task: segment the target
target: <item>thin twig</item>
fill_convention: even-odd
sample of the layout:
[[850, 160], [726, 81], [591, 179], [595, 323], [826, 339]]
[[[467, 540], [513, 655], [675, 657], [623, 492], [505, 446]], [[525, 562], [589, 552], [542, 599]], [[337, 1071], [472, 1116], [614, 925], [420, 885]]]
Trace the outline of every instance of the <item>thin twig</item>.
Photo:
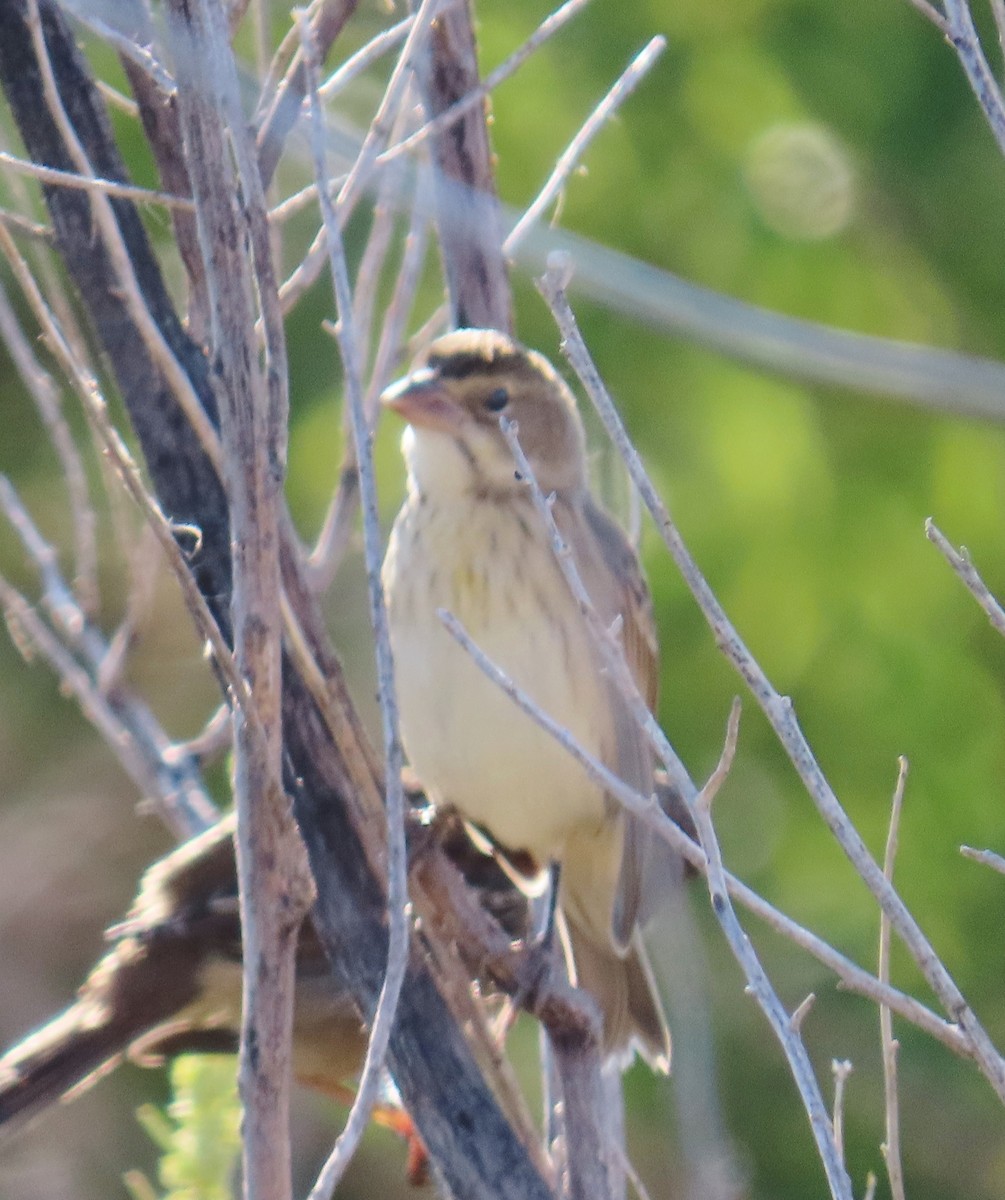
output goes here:
[[129, 199], [139, 203], [154, 204], [191, 211], [194, 205], [190, 199], [115, 181], [64, 171], [23, 160], [6, 151], [0, 151], [0, 166], [6, 167], [21, 174], [33, 177], [48, 185], [69, 187], [101, 195]]
[[927, 0], [907, 0], [910, 4], [940, 30], [943, 36], [949, 37], [949, 26], [944, 16]]
[[636, 56], [590, 115], [573, 140], [557, 161], [551, 174], [538, 195], [505, 239], [503, 249], [505, 254], [512, 255], [534, 225], [559, 193], [593, 138], [639, 84], [666, 48], [666, 38], [656, 35]]
[[774, 989], [730, 903], [720, 848], [711, 818], [711, 806], [729, 771], [735, 754], [739, 730], [740, 702], [734, 698], [723, 749], [718, 765], [691, 807], [698, 835], [708, 862], [707, 880], [712, 907], [728, 943], [747, 980], [747, 989], [754, 997], [781, 1046], [808, 1117], [818, 1152], [833, 1198], [851, 1200], [851, 1185], [844, 1164], [837, 1127], [832, 1127], [807, 1051], [797, 1030]]
[[498, 86], [513, 75], [525, 61], [581, 11], [590, 0], [568, 0], [547, 17], [528, 39], [491, 72], [478, 85], [444, 111], [425, 123], [408, 137], [390, 146], [379, 155], [377, 160], [380, 165], [386, 165], [449, 128], [488, 97]]
[[971, 1041], [974, 1059], [998, 1096], [1005, 1101], [1005, 1062], [913, 916], [887, 880], [842, 807], [819, 766], [797, 722], [792, 702], [778, 693], [743, 642], [691, 556], [629, 438], [585, 345], [565, 295], [564, 282], [569, 270], [565, 259], [554, 264], [538, 284], [562, 332], [562, 347], [590, 395], [605, 426], [626, 463], [659, 532], [715, 636], [716, 643], [747, 684], [766, 716], [823, 818], [874, 897], [884, 909], [946, 1011]]
[[[900, 1045], [893, 1037], [892, 1014], [887, 1006], [881, 1004], [879, 1010], [884, 1083], [885, 1119], [885, 1141], [881, 1147], [890, 1184], [892, 1200], [905, 1200], [900, 1141], [899, 1098], [897, 1075], [897, 1053]], [[885, 877], [892, 882], [898, 843], [900, 818], [908, 769], [908, 760], [901, 755], [898, 765], [898, 775], [892, 801], [890, 821], [883, 866]], [[880, 912], [879, 946], [877, 976], [884, 983], [889, 983], [890, 969], [891, 932], [889, 919], [885, 912]]]
[[[413, 205], [411, 225], [406, 237], [402, 258], [391, 299], [384, 312], [377, 351], [364, 402], [368, 428], [375, 429], [379, 406], [378, 399], [397, 364], [404, 340], [407, 321], [419, 284], [428, 240], [428, 218], [426, 188], [421, 180]], [[320, 594], [329, 588], [350, 542], [354, 516], [359, 498], [359, 477], [352, 440], [346, 446], [336, 488], [315, 547], [311, 553], [307, 566], [311, 588]]]
[[387, 966], [371, 1028], [362, 1077], [345, 1127], [312, 1189], [311, 1200], [327, 1200], [334, 1192], [364, 1133], [377, 1095], [398, 1000], [407, 965], [409, 939], [407, 862], [404, 832], [404, 800], [401, 779], [403, 754], [400, 741], [392, 656], [380, 573], [382, 546], [372, 452], [372, 436], [366, 421], [358, 345], [355, 340], [352, 296], [338, 219], [327, 190], [324, 120], [317, 95], [316, 59], [308, 24], [301, 15], [299, 22], [311, 119], [311, 143], [339, 321], [338, 336], [344, 371], [345, 390], [358, 462], [364, 529], [364, 543], [371, 621], [373, 628], [383, 730], [387, 828], [387, 904], [388, 936]]
[[10, 304], [5, 290], [0, 285], [0, 332], [19, 374], [32, 395], [60, 464], [62, 478], [67, 490], [74, 551], [74, 589], [83, 612], [93, 615], [97, 611], [99, 596], [97, 572], [96, 517], [90, 498], [84, 465], [62, 410], [58, 390], [51, 377], [41, 366]]
[[1005, 52], [1005, 0], [991, 0], [991, 8], [995, 23], [998, 39], [1000, 52]]
[[[224, 679], [231, 690], [231, 699], [255, 721], [253, 698], [237, 672], [230, 649], [195, 582], [189, 565], [176, 540], [176, 534], [183, 531], [170, 523], [144, 484], [140, 471], [121, 436], [108, 418], [107, 406], [93, 375], [77, 356], [42, 296], [32, 274], [6, 230], [0, 227], [0, 244], [27, 299], [38, 320], [47, 344], [80, 397], [99, 446], [129, 495], [152, 528], [181, 587], [199, 636], [208, 642]], [[198, 539], [198, 530], [192, 530], [193, 539]]]
[[[243, 1108], [242, 1157], [244, 1200], [285, 1200], [293, 1194], [289, 1126], [296, 939], [313, 892], [283, 782], [282, 582], [280, 565], [282, 493], [287, 437], [287, 370], [285, 340], [272, 265], [263, 182], [242, 109], [238, 73], [223, 12], [212, 0], [171, 0], [167, 24], [177, 74], [179, 121], [185, 143], [206, 280], [210, 322], [210, 354], [221, 429], [221, 475], [227, 494], [233, 575], [232, 625], [235, 663], [255, 699], [258, 725], [239, 712], [234, 723], [234, 789], [237, 824], [236, 842], [243, 953], [243, 989], [238, 1078]], [[255, 332], [256, 300], [265, 330], [265, 358], [260, 358]]]
[[963, 856], [989, 868], [1005, 876], [1005, 857], [988, 849], [978, 850], [965, 845], [960, 847], [960, 852]]
[[[182, 753], [170, 758], [171, 743], [143, 704], [120, 690], [109, 696], [95, 683], [93, 666], [85, 668], [20, 593], [0, 576], [0, 605], [4, 610], [16, 644], [23, 645], [22, 639], [49, 662], [63, 686], [75, 697], [84, 715], [96, 728], [144, 797], [156, 803], [168, 826], [181, 838], [190, 837], [212, 825], [219, 816], [204, 789], [194, 761]], [[74, 604], [68, 592], [63, 602], [55, 602], [64, 614]], [[88, 630], [81, 613], [77, 610], [78, 623]], [[96, 635], [92, 629], [88, 641], [93, 643]]]
[[1001, 635], [1005, 637], [1005, 611], [992, 594], [973, 565], [965, 546], [958, 551], [954, 548], [932, 519], [928, 518], [925, 523], [925, 532], [927, 537], [937, 548], [974, 597], [987, 616], [993, 628]]
[[[375, 62], [406, 37], [415, 20], [414, 16], [410, 15], [378, 34], [343, 62], [318, 88], [319, 99], [327, 100], [345, 88]], [[303, 106], [308, 113], [310, 108], [309, 98], [305, 98]]]
[[[219, 440], [188, 375], [165, 340], [146, 303], [109, 197], [99, 188], [89, 192], [93, 217], [101, 233], [109, 258], [114, 266], [125, 305], [151, 356], [163, 372], [164, 377], [192, 425], [210, 460], [219, 470], [220, 464]], [[64, 108], [49, 57], [39, 12], [39, 0], [27, 0], [27, 21], [34, 49], [40, 68], [42, 88], [50, 112], [62, 138], [65, 149], [82, 177], [93, 179], [95, 174], [82, 144]]]
[[844, 1098], [847, 1081], [853, 1070], [853, 1063], [849, 1060], [832, 1060], [831, 1066], [835, 1084], [833, 1106], [833, 1136], [835, 1148], [842, 1165], [844, 1164], [845, 1151], [844, 1140]]
[[[335, 205], [339, 230], [343, 228], [365, 186], [369, 183], [378, 155], [389, 139], [392, 121], [404, 92], [414, 73], [416, 61], [423, 49], [430, 25], [443, 7], [455, 0], [421, 0], [410, 29], [377, 111], [372, 120], [348, 175], [340, 189]], [[325, 228], [323, 224], [300, 264], [283, 284], [279, 293], [284, 312], [288, 313], [302, 294], [316, 280], [326, 261]]]
[[978, 103], [988, 122], [1001, 152], [1005, 154], [1005, 103], [1001, 90], [984, 54], [967, 0], [943, 0], [946, 20], [945, 35], [956, 51]]
[[27, 237], [50, 245], [55, 234], [51, 227], [31, 220], [23, 215], [0, 208], [0, 222], [11, 229]]
[[118, 53], [136, 64], [150, 77], [165, 96], [172, 96], [176, 90], [174, 78], [159, 59], [155, 57], [151, 48], [137, 43], [130, 37], [115, 29], [88, 10], [87, 5], [76, 5], [73, 10], [73, 16], [102, 40], [114, 48]]

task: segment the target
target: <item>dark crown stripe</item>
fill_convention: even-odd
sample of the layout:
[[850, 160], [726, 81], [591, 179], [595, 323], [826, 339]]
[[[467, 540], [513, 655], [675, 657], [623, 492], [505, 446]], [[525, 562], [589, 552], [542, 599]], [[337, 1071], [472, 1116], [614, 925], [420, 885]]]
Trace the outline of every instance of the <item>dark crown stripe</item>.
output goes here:
[[465, 353], [461, 352], [441, 356], [433, 354], [428, 361], [428, 366], [437, 372], [442, 379], [462, 380], [478, 376], [494, 378], [503, 375], [525, 374], [530, 368], [524, 355], [516, 353], [506, 353], [490, 358], [477, 353]]

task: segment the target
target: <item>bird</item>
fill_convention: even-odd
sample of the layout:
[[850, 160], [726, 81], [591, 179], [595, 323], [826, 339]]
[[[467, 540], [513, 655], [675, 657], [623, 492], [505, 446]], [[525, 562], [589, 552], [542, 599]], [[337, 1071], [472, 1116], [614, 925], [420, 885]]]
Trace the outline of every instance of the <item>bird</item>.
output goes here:
[[[239, 1041], [242, 982], [242, 950], [234, 842], [235, 817], [230, 813], [147, 868], [127, 916], [106, 932], [110, 947], [89, 973], [70, 1006], [0, 1055], [0, 1136], [8, 1136], [58, 1101], [73, 1099], [124, 1060], [152, 1067], [183, 1053], [236, 1053]], [[346, 1103], [352, 1099], [351, 1083], [361, 1071], [368, 1042], [367, 1030], [346, 986], [335, 976], [309, 917], [301, 927], [297, 946], [291, 1069], [298, 1082]], [[458, 823], [429, 821], [424, 800], [407, 782], [410, 824], [424, 838], [432, 837], [475, 890], [485, 907], [513, 937], [520, 937], [528, 926], [527, 902], [492, 858], [477, 850]], [[379, 1105], [373, 1118], [403, 1136], [409, 1145], [408, 1176], [415, 1182], [422, 1180], [426, 1153], [406, 1113], [392, 1105]]]
[[435, 339], [412, 371], [382, 392], [382, 404], [406, 421], [401, 443], [407, 470], [406, 497], [392, 527], [382, 571], [404, 749], [432, 804], [455, 809], [510, 857], [540, 873], [557, 863], [557, 911], [565, 933], [571, 978], [594, 996], [602, 1012], [604, 1056], [626, 1062], [637, 1048], [657, 1070], [669, 1070], [670, 1032], [641, 934], [673, 872], [644, 827], [589, 778], [583, 767], [494, 684], [444, 628], [439, 612], [449, 610], [485, 654], [586, 749], [644, 796], [654, 792], [654, 765], [649, 744], [601, 662], [600, 650], [560, 569], [548, 532], [501, 429], [500, 417], [510, 418], [540, 490], [551, 497], [552, 513], [597, 613], [607, 626], [618, 620], [625, 659], [650, 710], [656, 708], [659, 660], [651, 601], [637, 556], [625, 533], [590, 494], [584, 428], [571, 389], [545, 357], [495, 329], [459, 329]]
[[[186, 1051], [236, 1052], [239, 1034], [241, 999], [241, 942], [234, 843], [234, 819], [230, 815], [148, 867], [128, 915], [105, 933], [110, 947], [89, 973], [72, 1005], [0, 1056], [0, 1126], [8, 1132], [58, 1099], [74, 1097], [125, 1059], [152, 1066]], [[345, 988], [337, 986], [312, 925], [306, 921], [298, 941], [293, 1071], [300, 1080], [335, 1095], [360, 1070], [367, 1043], [366, 1030]]]

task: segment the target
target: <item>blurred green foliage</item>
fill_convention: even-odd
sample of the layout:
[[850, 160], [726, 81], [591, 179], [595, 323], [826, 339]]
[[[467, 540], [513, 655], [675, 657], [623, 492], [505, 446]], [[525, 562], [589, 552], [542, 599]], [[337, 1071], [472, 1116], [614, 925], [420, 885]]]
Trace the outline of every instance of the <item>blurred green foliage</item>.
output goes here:
[[[1005, 1045], [1002, 969], [1005, 881], [957, 855], [961, 843], [1005, 849], [1005, 646], [922, 533], [926, 516], [968, 547], [992, 589], [1005, 596], [1005, 437], [1000, 427], [752, 370], [585, 302], [577, 307], [588, 342], [650, 469], [714, 590], [779, 690], [792, 696], [803, 727], [839, 797], [878, 856], [882, 852], [898, 754], [911, 760], [896, 877], [902, 893], [999, 1044]], [[666, 33], [670, 47], [651, 75], [595, 142], [563, 195], [561, 226], [750, 303], [850, 329], [1005, 358], [1005, 167], [950, 48], [905, 0], [714, 0], [623, 5], [599, 0], [496, 94], [493, 108], [500, 194], [516, 210], [529, 202], [591, 107], [650, 35]], [[877, 911], [822, 824], [763, 718], [746, 696], [738, 760], [716, 808], [727, 864], [766, 896], [866, 966], [876, 961]], [[703, 951], [686, 970], [706, 979], [722, 1110], [749, 1196], [786, 1200], [825, 1194], [825, 1183], [781, 1055], [708, 918], [698, 915]], [[897, 1021], [907, 1193], [914, 1200], [985, 1200], [1005, 1191], [1005, 1126], [1000, 1105], [972, 1067]], [[22, 853], [31, 809], [51, 821], [51, 854], [64, 853], [59, 797], [81, 787], [69, 767], [93, 739], [43, 670], [27, 668], [0, 642], [0, 767], [8, 857]], [[828, 974], [750, 921], [746, 923], [788, 1007], [819, 994], [803, 1032], [827, 1092], [832, 1057], [855, 1061], [846, 1101], [848, 1161], [858, 1195], [872, 1170], [884, 1197], [882, 1093], [875, 1008], [837, 991]], [[643, 543], [664, 648], [661, 719], [696, 778], [716, 763], [732, 694], [742, 690], [651, 530]], [[333, 314], [327, 283], [303, 301], [289, 323], [293, 399], [288, 496], [304, 535], [316, 534], [336, 476], [340, 439], [337, 353], [318, 321]], [[214, 692], [170, 585], [143, 632], [135, 672], [174, 731], [192, 733], [210, 709]], [[665, 1115], [690, 1101], [636, 1068], [628, 1092], [634, 1146], [654, 1199], [684, 1195], [684, 1152]], [[0, 458], [50, 537], [65, 531], [65, 505], [54, 463], [27, 402], [11, 387]], [[373, 683], [357, 554], [340, 573], [331, 600], [331, 625], [369, 715]], [[549, 11], [541, 0], [478, 6], [483, 65], [495, 66]], [[554, 325], [526, 277], [515, 278], [520, 336], [558, 358]], [[93, 947], [78, 935], [52, 941], [48, 991], [55, 997], [78, 977]], [[387, 520], [402, 491], [396, 429], [384, 428], [376, 445]], [[99, 930], [129, 893], [146, 845], [94, 902], [89, 929]], [[151, 166], [131, 121], [119, 114], [115, 127], [141, 181], [151, 182]], [[377, 95], [379, 72], [345, 98], [345, 120], [359, 127]], [[386, 18], [367, 4], [347, 34], [346, 49], [360, 45]], [[26, 585], [30, 578], [7, 530], [0, 527], [1, 568]], [[107, 766], [100, 778], [127, 827], [131, 789]], [[104, 565], [113, 611], [122, 604], [121, 562], [112, 552]], [[894, 980], [927, 996], [916, 971], [897, 947]], [[16, 904], [4, 918], [3, 941], [16, 949], [26, 937]], [[290, 255], [313, 235], [315, 216], [292, 223]], [[357, 261], [369, 222], [363, 214], [351, 226], [350, 251]], [[679, 1079], [687, 1078], [688, 1041], [678, 1039]], [[423, 295], [423, 318], [439, 299], [432, 282]], [[149, 227], [166, 246], [168, 225], [154, 216]], [[302, 161], [282, 173], [284, 185], [305, 175]], [[43, 1016], [22, 999], [22, 1027]], [[361, 1170], [352, 1195], [375, 1195]]]
[[233, 1056], [189, 1055], [175, 1060], [170, 1069], [172, 1100], [165, 1112], [149, 1104], [138, 1111], [138, 1118], [159, 1150], [158, 1177], [164, 1191], [155, 1191], [149, 1181], [137, 1173], [126, 1180], [135, 1200], [145, 1200], [158, 1196], [163, 1200], [230, 1200], [235, 1194], [236, 1167], [240, 1153], [240, 1108], [237, 1093]]

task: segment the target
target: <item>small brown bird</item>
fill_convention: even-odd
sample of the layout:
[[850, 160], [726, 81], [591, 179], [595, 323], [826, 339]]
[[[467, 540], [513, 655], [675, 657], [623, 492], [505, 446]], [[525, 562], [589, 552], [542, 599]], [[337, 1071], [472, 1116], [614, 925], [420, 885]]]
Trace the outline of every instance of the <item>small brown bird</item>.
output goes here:
[[[81, 986], [75, 1004], [0, 1057], [0, 1126], [15, 1125], [63, 1096], [72, 1095], [127, 1058], [150, 1064], [186, 1051], [236, 1052], [241, 1007], [241, 942], [232, 818], [227, 818], [148, 868], [127, 918], [107, 932], [112, 945]], [[306, 922], [298, 946], [293, 1072], [303, 1082], [338, 1096], [359, 1071], [366, 1048], [366, 1032], [347, 993], [337, 987], [310, 922]]]
[[647, 795], [653, 790], [653, 763], [647, 742], [602, 667], [599, 650], [560, 571], [549, 537], [498, 424], [502, 413], [519, 423], [519, 439], [542, 491], [554, 494], [554, 516], [595, 607], [606, 624], [619, 618], [626, 659], [650, 708], [656, 703], [658, 663], [651, 604], [636, 555], [620, 528], [597, 506], [589, 491], [583, 427], [571, 392], [545, 358], [496, 331], [460, 330], [436, 340], [419, 368], [384, 393], [383, 402], [409, 422], [401, 442], [408, 470], [408, 493], [391, 535], [384, 571], [403, 737], [409, 761], [434, 803], [452, 806], [505, 849], [530, 856], [537, 868], [560, 863], [559, 907], [570, 938], [576, 980], [596, 997], [603, 1013], [605, 1051], [620, 1055], [636, 1044], [657, 1068], [668, 1068], [670, 1037], [639, 930], [657, 900], [664, 870], [643, 827], [589, 779], [581, 765], [491, 683], [444, 629], [436, 610], [454, 613], [480, 648], [544, 710], [627, 783]]
[[[111, 947], [92, 970], [69, 1008], [0, 1056], [0, 1134], [7, 1133], [60, 1099], [70, 1099], [126, 1058], [147, 1066], [186, 1052], [234, 1053], [238, 1045], [241, 1003], [241, 933], [238, 907], [233, 815], [153, 864], [145, 874], [126, 920], [107, 931]], [[297, 948], [292, 1067], [298, 1082], [346, 1103], [353, 1097], [349, 1085], [361, 1071], [368, 1036], [347, 990], [339, 986], [309, 918], [301, 928]], [[438, 822], [431, 831], [419, 816], [424, 836], [433, 836], [511, 936], [520, 937], [527, 928], [527, 903], [491, 858], [477, 850], [458, 823]], [[406, 1113], [383, 1105], [374, 1118], [409, 1139], [409, 1176], [420, 1180], [425, 1154]]]

